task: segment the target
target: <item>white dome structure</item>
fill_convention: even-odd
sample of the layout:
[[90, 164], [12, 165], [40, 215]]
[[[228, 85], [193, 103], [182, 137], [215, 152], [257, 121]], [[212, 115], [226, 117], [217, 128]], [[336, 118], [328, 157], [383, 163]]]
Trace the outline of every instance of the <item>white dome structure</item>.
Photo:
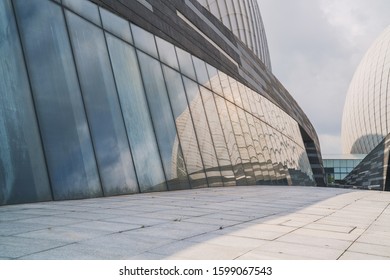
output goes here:
[[367, 154], [379, 144], [390, 131], [390, 25], [384, 31], [376, 40], [366, 53], [356, 71], [352, 80], [348, 91], [344, 108], [342, 123], [342, 137], [343, 153], [348, 154]]

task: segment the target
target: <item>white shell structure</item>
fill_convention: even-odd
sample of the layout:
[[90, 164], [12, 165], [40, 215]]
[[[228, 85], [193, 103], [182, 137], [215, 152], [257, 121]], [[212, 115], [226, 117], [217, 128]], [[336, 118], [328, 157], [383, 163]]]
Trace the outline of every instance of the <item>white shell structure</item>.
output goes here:
[[343, 153], [348, 154], [367, 154], [379, 144], [386, 135], [390, 133], [390, 26], [388, 26], [372, 45], [363, 58], [355, 73], [350, 85], [347, 95], [343, 113], [342, 126], [342, 137]]
[[271, 69], [271, 64], [267, 41], [265, 31], [260, 12], [257, 0], [199, 0], [197, 1], [207, 9], [241, 40], [246, 46], [254, 52], [269, 69]]

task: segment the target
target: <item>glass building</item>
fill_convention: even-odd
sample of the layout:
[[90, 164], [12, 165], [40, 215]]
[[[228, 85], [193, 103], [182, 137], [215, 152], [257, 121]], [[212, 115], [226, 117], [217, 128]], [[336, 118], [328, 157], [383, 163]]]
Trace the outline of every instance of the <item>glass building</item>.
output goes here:
[[327, 184], [342, 183], [342, 180], [363, 160], [366, 155], [354, 154], [356, 155], [323, 155], [323, 161], [326, 177], [325, 175]]
[[[115, 1], [45, 0], [0, 0], [0, 205], [40, 201], [74, 199], [137, 193], [207, 187], [266, 184], [303, 185], [321, 185], [325, 181], [317, 135], [309, 120], [289, 94], [271, 73], [264, 56], [269, 58], [265, 41], [254, 43], [260, 37], [247, 37], [256, 25], [261, 35], [259, 40], [266, 40], [259, 13], [246, 14], [245, 40], [238, 37], [221, 22], [195, 0], [178, 1], [129, 1], [117, 6]], [[233, 1], [235, 7], [244, 7], [257, 6], [255, 1]]]

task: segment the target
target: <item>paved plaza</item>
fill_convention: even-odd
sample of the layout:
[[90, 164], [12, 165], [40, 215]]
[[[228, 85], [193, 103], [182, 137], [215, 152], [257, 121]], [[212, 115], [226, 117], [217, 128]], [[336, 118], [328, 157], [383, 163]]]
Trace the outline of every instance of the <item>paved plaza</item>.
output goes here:
[[150, 259], [216, 259], [225, 260], [240, 259], [245, 260], [264, 259], [337, 260], [358, 259], [371, 260], [390, 259], [390, 193], [359, 190], [306, 187], [266, 186], [211, 188], [168, 192], [141, 194], [82, 200], [50, 202], [4, 206], [0, 206], [0, 259]]

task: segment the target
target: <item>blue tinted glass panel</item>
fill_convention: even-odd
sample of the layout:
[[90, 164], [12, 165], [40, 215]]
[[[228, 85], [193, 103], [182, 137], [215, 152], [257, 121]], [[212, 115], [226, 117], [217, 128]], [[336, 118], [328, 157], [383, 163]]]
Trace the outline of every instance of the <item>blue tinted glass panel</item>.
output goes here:
[[133, 43], [132, 37], [131, 35], [129, 22], [122, 18], [102, 8], [99, 8], [100, 11], [103, 24], [103, 28], [119, 37], [128, 42]]
[[216, 156], [213, 142], [211, 136], [207, 121], [202, 102], [198, 84], [187, 78], [184, 78], [184, 83], [187, 95], [188, 102], [190, 110], [193, 120], [197, 138], [199, 145], [209, 185], [212, 186], [220, 186], [223, 184], [221, 178], [221, 174], [219, 168], [218, 161]]
[[211, 88], [211, 86], [209, 82], [209, 77], [207, 71], [205, 62], [194, 56], [193, 55], [193, 60], [196, 74], [198, 83], [208, 88]]
[[50, 200], [51, 196], [49, 183], [37, 123], [23, 57], [11, 4], [9, 0], [1, 0], [0, 5], [0, 126], [0, 205], [6, 204], [32, 202], [46, 200]]
[[135, 46], [140, 49], [156, 58], [158, 58], [157, 50], [155, 41], [154, 36], [154, 35], [147, 31], [133, 24], [131, 24], [131, 28], [134, 40]]
[[98, 8], [96, 5], [89, 1], [83, 0], [62, 0], [62, 3], [70, 9], [89, 20], [98, 25], [101, 25], [100, 20], [99, 11], [98, 13]]
[[196, 76], [192, 60], [191, 55], [187, 52], [179, 48], [176, 48], [177, 55], [179, 63], [180, 68], [180, 72], [188, 77], [192, 78], [192, 79], [196, 80]]
[[34, 1], [19, 1], [14, 1], [21, 29], [21, 35], [24, 45], [38, 117], [50, 176], [55, 199], [71, 199], [98, 196], [102, 194], [90, 136], [72, 55], [61, 7], [49, 1], [38, 0]]
[[155, 36], [158, 49], [160, 60], [164, 63], [172, 67], [173, 68], [178, 70], [179, 68], [175, 50], [174, 46], [170, 43], [158, 37], [156, 37]]
[[[125, 128], [113, 77], [105, 41], [103, 31], [92, 24], [68, 11], [66, 13], [80, 80], [82, 92], [89, 121], [99, 169], [105, 194], [109, 195], [131, 193], [137, 192], [137, 184]], [[91, 46], [95, 50], [91, 53]]]
[[133, 156], [140, 189], [142, 192], [147, 191], [158, 191], [167, 189], [161, 162], [147, 103], [135, 51], [133, 47], [110, 35], [106, 34], [109, 51], [114, 71], [115, 78], [127, 131]]
[[176, 189], [189, 188], [187, 173], [184, 165], [182, 151], [178, 139], [175, 125], [167, 93], [160, 63], [151, 57], [139, 51], [138, 54], [148, 102], [158, 142], [160, 154], [162, 159], [164, 169], [169, 189]]
[[168, 67], [163, 66], [164, 77], [167, 82], [167, 87], [175, 121], [187, 169], [191, 185], [193, 188], [202, 187], [207, 187], [207, 183], [206, 176], [204, 172], [202, 159], [200, 154], [199, 147], [193, 125], [192, 117], [189, 110], [184, 87], [181, 75], [177, 72]]

